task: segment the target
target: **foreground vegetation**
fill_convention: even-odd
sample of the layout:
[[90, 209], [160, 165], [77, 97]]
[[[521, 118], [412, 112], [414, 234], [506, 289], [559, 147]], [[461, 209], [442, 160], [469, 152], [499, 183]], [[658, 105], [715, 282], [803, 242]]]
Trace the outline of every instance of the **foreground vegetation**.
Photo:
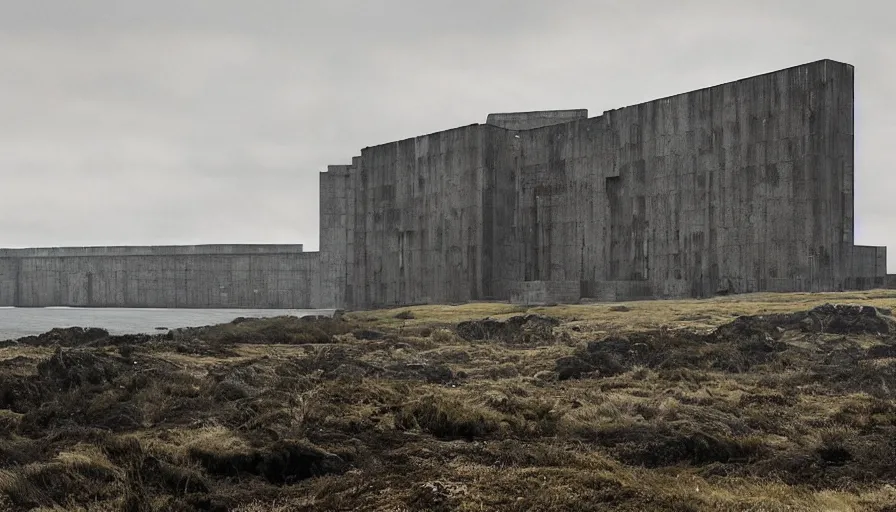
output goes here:
[[153, 336], [111, 336], [98, 329], [65, 329], [4, 344], [0, 356], [0, 510], [230, 510], [247, 512], [301, 510], [683, 510], [851, 510], [896, 511], [896, 326], [889, 310], [896, 302], [891, 291], [858, 294], [794, 294], [735, 296], [703, 301], [665, 301], [524, 308], [503, 304], [423, 307], [347, 314], [340, 318], [247, 320]]

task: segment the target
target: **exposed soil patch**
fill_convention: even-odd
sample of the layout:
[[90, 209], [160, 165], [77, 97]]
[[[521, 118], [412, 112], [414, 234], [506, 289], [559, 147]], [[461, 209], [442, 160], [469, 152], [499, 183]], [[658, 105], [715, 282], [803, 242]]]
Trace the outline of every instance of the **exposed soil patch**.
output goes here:
[[200, 449], [192, 449], [189, 456], [199, 462], [208, 473], [215, 476], [234, 477], [253, 475], [262, 477], [269, 482], [277, 485], [292, 484], [304, 479], [327, 474], [337, 474], [343, 472], [347, 467], [344, 461], [336, 455], [328, 453], [310, 444], [287, 442], [278, 442], [263, 450], [253, 450], [248, 452], [222, 454]]
[[649, 467], [659, 467], [685, 463], [699, 466], [714, 463], [747, 463], [760, 458], [765, 447], [758, 439], [737, 439], [710, 435], [700, 432], [688, 434], [656, 433], [653, 438], [648, 440], [643, 437], [634, 438], [634, 441], [620, 447], [620, 458], [630, 464], [643, 465]]
[[504, 321], [489, 319], [462, 322], [457, 325], [455, 331], [462, 338], [468, 341], [497, 341], [514, 344], [526, 344], [534, 342], [543, 343], [554, 339], [554, 328], [560, 325], [560, 321], [555, 318], [539, 315], [525, 315], [512, 317]]

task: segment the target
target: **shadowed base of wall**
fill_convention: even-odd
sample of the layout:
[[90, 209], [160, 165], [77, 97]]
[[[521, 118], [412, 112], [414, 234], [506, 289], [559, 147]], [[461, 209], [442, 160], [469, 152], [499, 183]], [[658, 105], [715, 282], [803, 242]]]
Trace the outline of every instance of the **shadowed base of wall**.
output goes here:
[[527, 305], [543, 305], [579, 302], [581, 286], [580, 281], [521, 281], [510, 284], [510, 302], [514, 304]]

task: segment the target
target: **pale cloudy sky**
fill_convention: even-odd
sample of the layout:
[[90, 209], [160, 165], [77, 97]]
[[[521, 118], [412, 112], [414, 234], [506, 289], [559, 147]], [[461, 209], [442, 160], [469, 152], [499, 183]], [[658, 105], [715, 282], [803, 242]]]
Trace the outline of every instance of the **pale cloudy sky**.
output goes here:
[[0, 0], [0, 247], [196, 243], [304, 243], [309, 250], [318, 246], [318, 173], [331, 163], [346, 163], [363, 147], [483, 121], [489, 112], [587, 107], [592, 114], [824, 58], [855, 64], [857, 94], [856, 231], [858, 244], [890, 245], [890, 272], [896, 272], [896, 172], [896, 31], [889, 1], [713, 0], [451, 0]]

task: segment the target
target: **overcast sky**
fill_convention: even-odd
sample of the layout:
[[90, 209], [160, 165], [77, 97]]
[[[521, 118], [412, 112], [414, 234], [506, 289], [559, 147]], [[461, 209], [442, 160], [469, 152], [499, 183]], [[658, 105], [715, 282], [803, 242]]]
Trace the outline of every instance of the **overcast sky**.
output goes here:
[[318, 247], [318, 174], [329, 164], [347, 163], [363, 147], [483, 121], [489, 112], [588, 107], [591, 114], [825, 58], [856, 65], [856, 242], [890, 247], [889, 270], [896, 273], [896, 162], [896, 31], [888, 1], [564, 0], [257, 0], [0, 0], [0, 247], [88, 245], [227, 243], [304, 243], [309, 250]]

